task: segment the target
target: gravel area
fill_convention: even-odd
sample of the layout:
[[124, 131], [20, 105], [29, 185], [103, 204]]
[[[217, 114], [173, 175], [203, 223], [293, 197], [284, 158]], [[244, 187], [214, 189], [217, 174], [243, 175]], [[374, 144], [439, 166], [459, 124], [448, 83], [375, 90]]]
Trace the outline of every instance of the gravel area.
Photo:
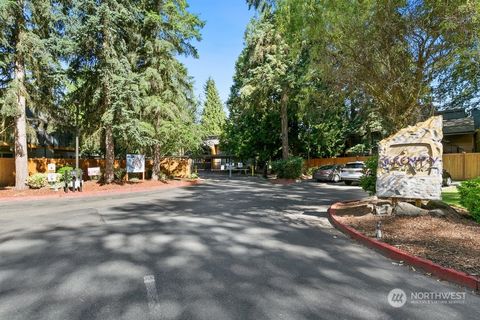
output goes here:
[[459, 270], [472, 275], [480, 275], [480, 224], [463, 217], [453, 217], [441, 218], [429, 216], [409, 217], [398, 217], [390, 216], [382, 217], [369, 214], [361, 216], [338, 216], [339, 221], [352, 227], [370, 237], [375, 237], [375, 226], [377, 221], [382, 221], [383, 241], [405, 251], [417, 256], [428, 259], [442, 266]]

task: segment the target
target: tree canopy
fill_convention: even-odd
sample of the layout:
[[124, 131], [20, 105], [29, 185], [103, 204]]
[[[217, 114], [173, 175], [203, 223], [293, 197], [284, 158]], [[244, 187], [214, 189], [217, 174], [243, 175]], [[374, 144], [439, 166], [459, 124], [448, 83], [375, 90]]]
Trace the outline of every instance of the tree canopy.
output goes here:
[[469, 110], [480, 105], [480, 2], [468, 0], [437, 1], [433, 0], [347, 0], [329, 1], [307, 0], [245, 0], [257, 13], [245, 30], [244, 47], [236, 63], [234, 81], [227, 103], [229, 114], [227, 119], [214, 81], [210, 78], [205, 85], [205, 99], [201, 118], [197, 119], [199, 104], [193, 93], [193, 82], [186, 68], [178, 59], [179, 55], [198, 56], [192, 41], [198, 41], [204, 22], [190, 12], [186, 0], [119, 1], [109, 0], [76, 0], [66, 1], [0, 0], [0, 137], [14, 144], [17, 189], [24, 189], [28, 171], [28, 142], [35, 142], [37, 128], [59, 132], [74, 132], [80, 136], [82, 154], [106, 157], [105, 182], [113, 180], [114, 159], [127, 153], [140, 152], [154, 158], [154, 178], [160, 177], [160, 156], [192, 154], [200, 145], [204, 136], [221, 136], [222, 148], [242, 158], [255, 158], [263, 162], [292, 156], [313, 157], [328, 157], [351, 153], [371, 153], [379, 139], [403, 127], [424, 119], [440, 109], [461, 107]]
[[[260, 12], [247, 28], [245, 35], [245, 47], [237, 62], [234, 83], [228, 104], [230, 115], [224, 141], [226, 147], [244, 157], [254, 157], [266, 160], [280, 157], [279, 151], [288, 148], [290, 154], [308, 157], [372, 152], [379, 139], [401, 128], [424, 119], [440, 109], [462, 107], [468, 110], [479, 105], [479, 38], [480, 6], [476, 1], [460, 0], [446, 2], [436, 1], [377, 0], [365, 1], [342, 0], [338, 1], [294, 0], [260, 1], [247, 0], [248, 4]], [[281, 115], [281, 92], [287, 92], [284, 99], [288, 117], [287, 138], [281, 133], [286, 131], [277, 122]]]
[[200, 31], [204, 23], [195, 15], [188, 11], [188, 2], [183, 0], [125, 1], [103, 1], [85, 0], [40, 2], [27, 0], [10, 1], [0, 0], [0, 133], [14, 132], [17, 179], [17, 188], [24, 188], [27, 175], [27, 136], [29, 120], [25, 116], [27, 110], [44, 113], [57, 130], [71, 130], [77, 128], [81, 137], [82, 149], [85, 153], [104, 155], [106, 159], [105, 182], [112, 182], [115, 155], [130, 152], [163, 155], [175, 153], [183, 154], [185, 149], [196, 148], [200, 141], [195, 117], [197, 103], [193, 97], [191, 80], [186, 69], [177, 59], [178, 55], [198, 56], [191, 40], [200, 40]]
[[205, 98], [201, 121], [202, 128], [204, 136], [220, 136], [223, 132], [226, 119], [226, 115], [224, 109], [223, 104], [221, 100], [215, 83], [213, 79], [209, 78], [204, 86]]

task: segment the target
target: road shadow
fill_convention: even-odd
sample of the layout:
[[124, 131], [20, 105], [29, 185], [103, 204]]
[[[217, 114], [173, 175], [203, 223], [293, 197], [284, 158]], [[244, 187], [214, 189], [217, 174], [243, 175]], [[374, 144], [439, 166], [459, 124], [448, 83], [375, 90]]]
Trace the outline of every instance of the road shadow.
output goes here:
[[[360, 319], [418, 318], [419, 307], [394, 309], [387, 304], [387, 292], [396, 287], [422, 291], [425, 281], [435, 285], [435, 281], [413, 273], [405, 277], [406, 270], [399, 268], [400, 276], [391, 272], [392, 264], [377, 254], [356, 245], [326, 224], [326, 207], [332, 202], [358, 197], [359, 193], [356, 188], [332, 189], [309, 183], [273, 187], [269, 182], [254, 179], [242, 181], [210, 181], [184, 189], [173, 196], [159, 196], [140, 202], [130, 199], [109, 207], [78, 212], [60, 221], [52, 221], [25, 228], [12, 229], [0, 235], [0, 319], [301, 319], [337, 318]], [[435, 318], [461, 316], [463, 312], [480, 309], [470, 305], [441, 305], [428, 309], [428, 317]], [[154, 276], [157, 297], [153, 297], [154, 312], [150, 314], [144, 276]]]

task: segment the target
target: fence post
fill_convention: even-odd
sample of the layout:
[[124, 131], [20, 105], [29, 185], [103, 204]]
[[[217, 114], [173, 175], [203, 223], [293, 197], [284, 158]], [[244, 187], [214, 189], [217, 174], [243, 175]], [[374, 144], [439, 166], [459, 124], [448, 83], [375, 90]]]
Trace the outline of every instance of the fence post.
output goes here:
[[467, 165], [466, 154], [467, 153], [463, 152], [463, 168], [462, 173], [463, 175], [462, 180], [466, 180], [467, 178], [466, 171], [467, 173]]

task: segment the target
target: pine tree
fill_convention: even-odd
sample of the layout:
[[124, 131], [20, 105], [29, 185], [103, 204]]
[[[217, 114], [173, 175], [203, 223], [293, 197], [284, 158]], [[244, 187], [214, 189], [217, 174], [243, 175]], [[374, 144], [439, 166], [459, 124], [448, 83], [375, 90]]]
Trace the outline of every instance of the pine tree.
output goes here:
[[223, 131], [226, 119], [226, 115], [224, 110], [223, 105], [214, 81], [212, 78], [209, 78], [206, 83], [204, 87], [205, 93], [205, 100], [204, 107], [201, 120], [202, 128], [203, 132], [205, 136], [220, 136]]
[[88, 0], [76, 0], [73, 5], [71, 22], [69, 26], [69, 36], [76, 41], [70, 64], [71, 75], [76, 88], [74, 94], [82, 106], [89, 124], [86, 129], [94, 132], [101, 128], [104, 137], [106, 165], [104, 179], [107, 184], [114, 180], [115, 141], [114, 136], [116, 132], [125, 134], [127, 128], [135, 128], [135, 110], [138, 106], [140, 91], [138, 85], [138, 78], [132, 69], [132, 65], [136, 63], [134, 54], [132, 50], [139, 34], [135, 27], [138, 9], [136, 1], [120, 1], [106, 0], [102, 1]]
[[[140, 76], [141, 98], [142, 136], [149, 138], [144, 140], [152, 150], [153, 162], [152, 179], [157, 180], [161, 177], [160, 163], [162, 156], [175, 153], [182, 149], [190, 149], [200, 144], [198, 129], [194, 119], [196, 106], [196, 102], [193, 97], [193, 89], [192, 82], [184, 65], [180, 63], [176, 57], [178, 54], [198, 56], [195, 47], [189, 42], [194, 39], [200, 40], [200, 29], [204, 24], [197, 16], [189, 12], [186, 1], [171, 0], [165, 1], [160, 1], [145, 2], [141, 7], [140, 14], [145, 18], [139, 21], [141, 40], [137, 45], [137, 53], [138, 61], [136, 71]], [[158, 8], [163, 8], [159, 12]]]
[[25, 189], [28, 175], [28, 162], [27, 137], [28, 125], [26, 115], [26, 108], [39, 110], [52, 108], [55, 96], [57, 69], [59, 65], [56, 56], [61, 52], [61, 43], [56, 32], [62, 27], [60, 12], [62, 11], [60, 2], [54, 1], [10, 0], [0, 0], [0, 112], [4, 120], [13, 123], [14, 131], [14, 143], [16, 182], [16, 189]]
[[127, 151], [135, 147], [143, 150], [151, 145], [157, 137], [145, 136], [149, 129], [144, 120], [166, 113], [175, 113], [168, 101], [162, 98], [168, 95], [168, 89], [175, 80], [169, 75], [178, 70], [174, 57], [175, 54], [196, 55], [196, 49], [188, 42], [192, 39], [199, 39], [199, 29], [203, 24], [198, 18], [187, 11], [188, 6], [186, 0], [124, 1], [113, 1], [77, 0], [72, 11], [73, 18], [70, 27], [70, 36], [77, 40], [76, 49], [72, 56], [71, 65], [71, 73], [77, 89], [74, 93], [83, 107], [87, 123], [86, 129], [93, 133], [101, 129], [104, 137], [106, 165], [104, 179], [108, 183], [114, 179], [113, 170], [116, 145], [122, 147]]
[[193, 86], [186, 69], [173, 55], [164, 54], [161, 60], [162, 64], [157, 66], [157, 69], [151, 70], [145, 74], [143, 79], [146, 91], [143, 100], [142, 123], [141, 123], [144, 139], [148, 137], [148, 144], [152, 149], [153, 162], [152, 179], [156, 180], [160, 179], [161, 175], [160, 165], [162, 156], [175, 153], [184, 148], [189, 149], [200, 143], [197, 125], [194, 123], [194, 108], [196, 104], [193, 98]]
[[245, 71], [241, 74], [242, 80], [242, 86], [239, 90], [238, 93], [242, 99], [252, 106], [258, 109], [267, 108], [275, 112], [279, 111], [281, 127], [280, 133], [282, 144], [282, 158], [286, 160], [289, 156], [289, 146], [288, 105], [290, 101], [289, 95], [293, 80], [292, 68], [295, 62], [295, 58], [289, 55], [289, 49], [282, 35], [276, 27], [275, 22], [275, 16], [271, 14], [264, 14], [257, 20], [253, 20], [247, 29], [245, 42], [246, 46], [244, 53], [245, 62], [242, 68]]

